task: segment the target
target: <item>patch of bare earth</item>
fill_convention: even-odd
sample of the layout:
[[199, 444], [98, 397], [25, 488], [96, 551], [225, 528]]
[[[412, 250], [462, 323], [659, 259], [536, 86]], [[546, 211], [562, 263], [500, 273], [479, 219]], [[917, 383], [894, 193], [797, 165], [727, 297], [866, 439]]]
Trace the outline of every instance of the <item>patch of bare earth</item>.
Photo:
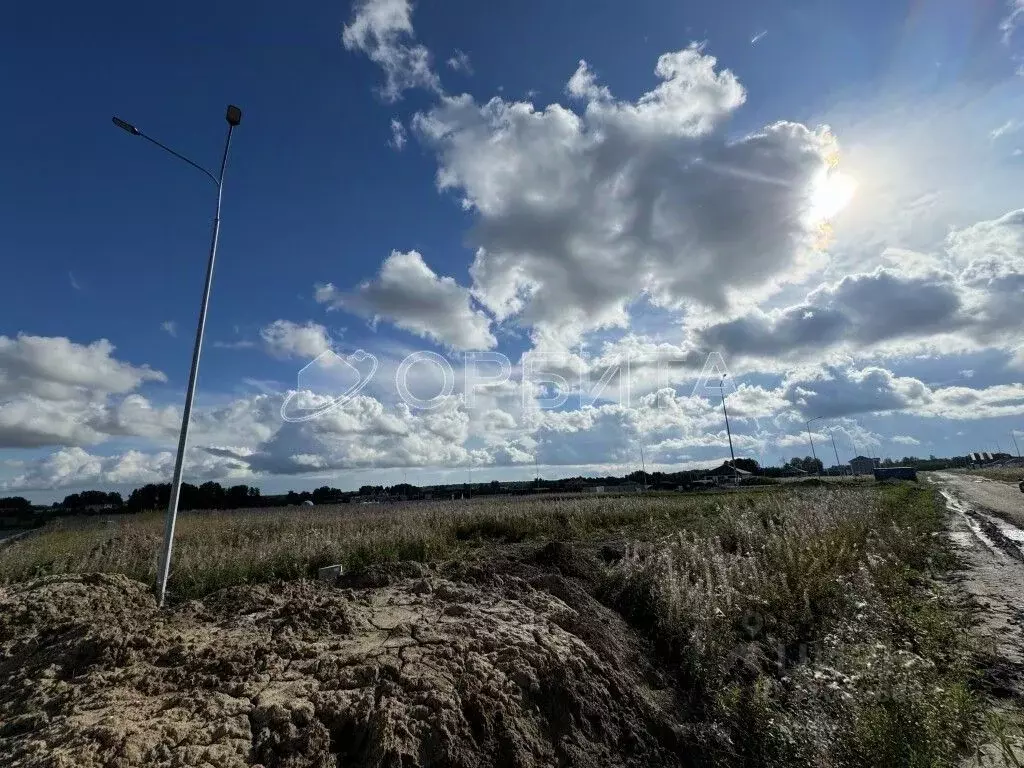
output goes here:
[[382, 766], [699, 765], [708, 739], [681, 724], [667, 684], [660, 681], [639, 640], [616, 615], [599, 604], [578, 580], [522, 563], [506, 568], [453, 565], [431, 568], [409, 565], [377, 571], [345, 583], [295, 582], [235, 588], [159, 612], [146, 586], [121, 576], [94, 575], [53, 577], [0, 591], [0, 765], [9, 766]]
[[[949, 473], [936, 473], [934, 479], [940, 486], [949, 511], [949, 534], [965, 567], [955, 575], [960, 586], [975, 608], [976, 630], [989, 656], [985, 660], [986, 683], [997, 712], [1019, 719], [1024, 702], [1024, 531], [1017, 524], [1024, 516], [1024, 496], [1013, 486], [995, 481]], [[994, 744], [985, 745], [984, 765], [1013, 765]], [[1024, 751], [1017, 751], [1020, 760], [1024, 762]], [[1010, 486], [1020, 500], [1008, 493]]]

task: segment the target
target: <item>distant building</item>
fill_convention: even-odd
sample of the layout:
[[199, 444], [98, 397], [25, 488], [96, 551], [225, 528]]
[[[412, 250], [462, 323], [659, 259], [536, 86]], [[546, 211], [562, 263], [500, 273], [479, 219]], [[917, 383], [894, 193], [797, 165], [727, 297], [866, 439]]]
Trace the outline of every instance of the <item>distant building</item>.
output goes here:
[[861, 475], [872, 474], [875, 469], [879, 467], [881, 462], [880, 458], [872, 458], [859, 455], [850, 461], [850, 466], [854, 475]]

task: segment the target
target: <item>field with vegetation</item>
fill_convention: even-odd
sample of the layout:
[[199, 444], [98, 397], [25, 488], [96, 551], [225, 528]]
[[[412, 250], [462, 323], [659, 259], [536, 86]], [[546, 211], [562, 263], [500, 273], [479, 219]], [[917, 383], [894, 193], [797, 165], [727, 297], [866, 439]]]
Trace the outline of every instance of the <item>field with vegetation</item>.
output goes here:
[[[978, 656], [969, 634], [970, 614], [941, 581], [955, 563], [942, 532], [944, 512], [930, 489], [908, 484], [887, 486], [783, 486], [733, 493], [494, 499], [184, 514], [179, 522], [171, 589], [179, 608], [223, 631], [256, 591], [269, 601], [262, 584], [312, 577], [320, 566], [342, 562], [350, 573], [373, 572], [371, 581], [349, 581], [352, 598], [329, 593], [341, 606], [371, 605], [358, 589], [382, 586], [417, 603], [446, 601], [437, 616], [464, 617], [460, 635], [476, 637], [508, 620], [511, 633], [528, 617], [549, 634], [540, 647], [559, 647], [563, 633], [585, 653], [565, 671], [521, 659], [524, 691], [560, 690], [573, 717], [531, 708], [530, 749], [566, 764], [684, 765], [699, 754], [708, 766], [954, 766], [983, 738], [984, 705]], [[130, 598], [138, 606], [155, 575], [155, 554], [163, 526], [159, 514], [84, 523], [63, 522], [0, 549], [0, 579], [11, 596], [68, 583], [54, 575], [89, 573], [120, 574], [142, 582]], [[501, 751], [495, 724], [446, 727], [442, 748], [428, 741], [441, 737], [425, 726], [398, 731], [418, 734], [412, 744], [387, 741], [369, 719], [355, 738], [369, 753], [337, 753], [339, 713], [309, 699], [325, 735], [322, 750], [305, 762], [289, 752], [290, 765], [319, 765], [329, 758], [370, 765], [369, 755], [408, 756], [436, 748], [445, 764], [491, 764]], [[307, 621], [323, 621], [321, 585], [313, 591], [289, 592], [291, 639], [284, 668], [293, 680], [310, 658], [312, 677], [341, 662], [324, 660], [324, 644], [296, 649]], [[609, 737], [611, 725], [583, 738], [590, 685], [621, 691], [600, 716], [646, 734], [640, 746]], [[431, 681], [440, 692], [440, 709], [466, 698], [467, 677]], [[480, 606], [523, 600], [500, 622], [493, 613], [478, 627], [471, 619]], [[563, 753], [567, 730], [585, 749], [605, 749], [592, 764]], [[158, 637], [166, 622], [155, 613], [130, 632]], [[0, 640], [10, 649], [24, 624], [0, 620]], [[155, 662], [139, 674], [149, 692], [167, 665]], [[246, 688], [245, 672], [222, 683], [232, 696]], [[220, 686], [204, 661], [201, 691]], [[220, 634], [208, 653], [224, 655], [231, 642]], [[619, 621], [621, 648], [604, 636]], [[382, 686], [376, 666], [361, 685]], [[0, 756], [28, 758], [6, 747], [0, 731]], [[77, 647], [61, 648], [54, 658], [77, 657]], [[636, 695], [658, 678], [657, 693]], [[120, 595], [123, 582], [101, 582]], [[19, 585], [42, 575], [41, 587]], [[264, 660], [259, 685], [269, 686]], [[503, 729], [519, 721], [506, 712]], [[226, 602], [233, 613], [215, 619]], [[435, 664], [451, 664], [451, 649]], [[60, 643], [79, 642], [63, 631]], [[506, 696], [493, 707], [513, 707]], [[527, 595], [547, 600], [540, 608]]]
[[1024, 467], [997, 467], [993, 468], [984, 468], [965, 470], [968, 474], [975, 475], [989, 479], [1000, 481], [1018, 483], [1024, 479]]

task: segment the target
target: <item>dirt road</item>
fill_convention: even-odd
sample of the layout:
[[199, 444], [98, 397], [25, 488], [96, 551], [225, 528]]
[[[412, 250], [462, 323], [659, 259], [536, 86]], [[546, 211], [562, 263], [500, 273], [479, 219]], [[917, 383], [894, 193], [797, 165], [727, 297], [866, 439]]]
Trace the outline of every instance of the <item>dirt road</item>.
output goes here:
[[980, 633], [991, 641], [995, 654], [1006, 666], [999, 674], [1004, 675], [1008, 689], [1024, 697], [1024, 564], [1024, 496], [1015, 485], [960, 474], [939, 472], [926, 476], [930, 482], [938, 484], [950, 510], [949, 529], [951, 537], [967, 567], [959, 576], [963, 587], [979, 606]]
[[1024, 529], [1024, 493], [1021, 493], [1016, 483], [996, 481], [974, 476], [957, 473], [941, 472], [933, 475], [945, 487], [975, 507], [983, 509], [1010, 522], [1018, 529]]

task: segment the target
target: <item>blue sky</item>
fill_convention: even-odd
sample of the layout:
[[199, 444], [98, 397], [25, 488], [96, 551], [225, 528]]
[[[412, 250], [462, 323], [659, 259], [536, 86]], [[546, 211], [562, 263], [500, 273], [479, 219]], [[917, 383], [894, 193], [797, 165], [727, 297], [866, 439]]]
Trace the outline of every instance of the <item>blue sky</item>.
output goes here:
[[[110, 125], [116, 114], [208, 167], [218, 162], [228, 101], [243, 108], [226, 182], [223, 224], [187, 477], [256, 483], [267, 489], [462, 478], [468, 466], [488, 477], [528, 478], [536, 456], [549, 475], [628, 470], [642, 441], [655, 465], [667, 468], [719, 461], [728, 451], [713, 402], [692, 395], [707, 353], [720, 352], [738, 383], [735, 411], [741, 452], [776, 459], [806, 452], [799, 424], [820, 412], [865, 452], [895, 455], [986, 451], [1024, 425], [1019, 319], [1024, 232], [1019, 186], [1024, 159], [1021, 5], [1015, 2], [809, 3], [521, 3], [493, 8], [459, 0], [430, 5], [374, 0], [355, 4], [179, 3], [171, 11], [134, 3], [21, 5], [0, 31], [6, 121], [0, 122], [0, 243], [9, 275], [0, 350], [0, 486], [46, 500], [78, 487], [128, 487], [168, 475], [200, 294], [214, 190], [198, 172]], [[404, 407], [392, 383], [402, 358], [420, 349], [447, 355], [461, 383], [466, 352], [499, 352], [509, 357], [513, 374], [474, 412], [460, 383], [448, 404], [429, 412]], [[628, 405], [617, 393], [591, 406], [539, 410], [522, 374], [532, 356], [557, 371], [604, 370], [619, 355], [680, 361], [661, 382], [636, 371]], [[380, 358], [380, 380], [318, 422], [285, 423], [279, 409], [303, 366], [328, 348], [341, 355], [365, 348]], [[412, 371], [412, 387], [427, 392], [433, 379], [422, 365]]]

